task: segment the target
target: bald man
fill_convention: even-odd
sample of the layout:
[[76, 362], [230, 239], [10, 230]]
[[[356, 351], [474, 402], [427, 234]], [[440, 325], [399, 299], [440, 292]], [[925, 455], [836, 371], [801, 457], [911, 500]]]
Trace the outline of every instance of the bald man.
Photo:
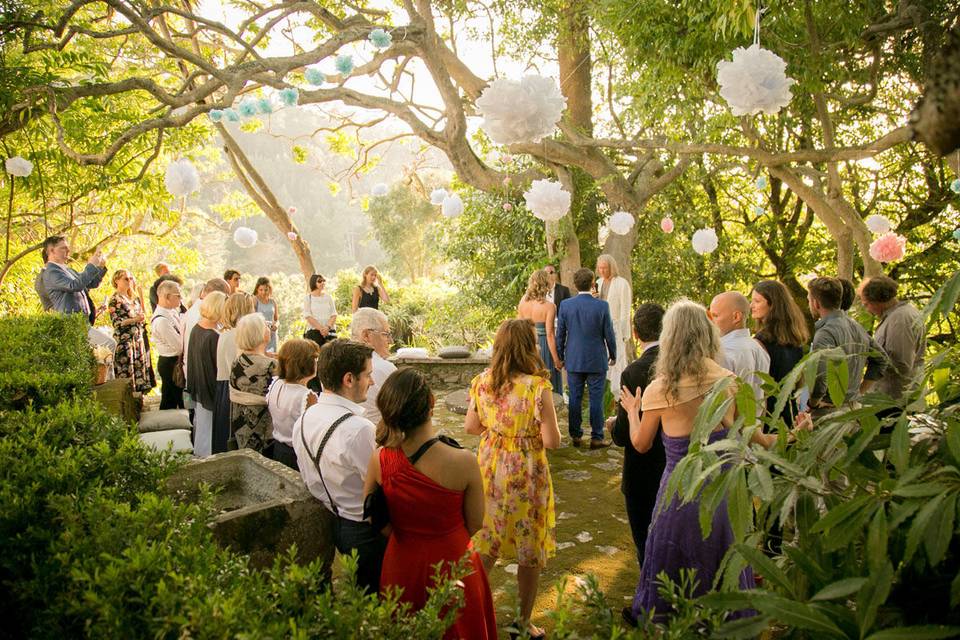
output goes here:
[[757, 403], [756, 408], [757, 416], [761, 416], [765, 408], [764, 395], [759, 377], [755, 372], [769, 373], [770, 357], [762, 345], [752, 337], [746, 326], [747, 319], [750, 315], [750, 304], [746, 297], [735, 291], [728, 291], [715, 296], [710, 305], [709, 312], [711, 319], [718, 328], [721, 334], [722, 353], [719, 364], [731, 371], [753, 387]]

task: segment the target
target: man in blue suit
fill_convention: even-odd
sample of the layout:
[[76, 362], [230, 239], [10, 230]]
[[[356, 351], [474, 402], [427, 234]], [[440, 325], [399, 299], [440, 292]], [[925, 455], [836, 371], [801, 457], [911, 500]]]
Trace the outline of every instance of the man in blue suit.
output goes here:
[[43, 250], [48, 260], [42, 272], [42, 286], [54, 311], [61, 313], [83, 313], [92, 325], [96, 318], [96, 308], [87, 290], [98, 287], [107, 271], [104, 259], [98, 251], [92, 255], [81, 274], [66, 265], [70, 256], [70, 248], [63, 236], [51, 236], [44, 241]]
[[569, 388], [569, 432], [574, 446], [579, 448], [582, 444], [582, 417], [581, 410], [584, 383], [588, 387], [591, 430], [590, 449], [597, 449], [609, 446], [603, 439], [604, 419], [602, 402], [607, 369], [616, 359], [616, 342], [608, 303], [590, 295], [595, 276], [590, 269], [582, 268], [574, 273], [574, 284], [579, 293], [559, 304], [556, 343], [559, 358], [558, 369], [566, 368]]

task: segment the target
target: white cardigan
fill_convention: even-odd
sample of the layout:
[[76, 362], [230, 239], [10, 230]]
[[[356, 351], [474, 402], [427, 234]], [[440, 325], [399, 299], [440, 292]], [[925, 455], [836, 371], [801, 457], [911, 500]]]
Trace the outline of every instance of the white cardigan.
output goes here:
[[[630, 283], [624, 278], [616, 275], [610, 282], [606, 299], [609, 305], [614, 330], [619, 343], [625, 343], [631, 336], [631, 316], [632, 292]], [[601, 277], [597, 282], [597, 290], [601, 292], [603, 281]], [[620, 346], [618, 343], [618, 351]]]

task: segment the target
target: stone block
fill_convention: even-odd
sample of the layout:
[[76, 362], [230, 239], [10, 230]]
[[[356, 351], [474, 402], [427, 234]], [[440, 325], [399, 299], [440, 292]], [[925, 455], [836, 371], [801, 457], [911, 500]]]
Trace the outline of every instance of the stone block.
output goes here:
[[333, 539], [334, 516], [307, 490], [299, 473], [252, 450], [245, 449], [215, 455], [188, 463], [169, 480], [168, 487], [175, 494], [187, 500], [196, 500], [202, 483], [211, 486], [216, 492], [215, 506], [221, 511], [210, 524], [217, 542], [238, 552], [248, 554], [254, 567], [270, 566], [278, 554], [285, 554], [292, 544], [296, 544], [296, 558], [299, 563], [305, 564], [319, 558], [328, 580], [335, 551]]

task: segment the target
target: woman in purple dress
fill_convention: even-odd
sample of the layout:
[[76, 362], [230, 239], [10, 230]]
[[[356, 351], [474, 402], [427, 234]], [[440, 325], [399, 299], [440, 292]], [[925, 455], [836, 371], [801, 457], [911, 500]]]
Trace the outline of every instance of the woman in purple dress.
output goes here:
[[[666, 496], [665, 492], [672, 470], [686, 454], [698, 409], [716, 381], [736, 375], [715, 362], [720, 349], [720, 337], [716, 326], [708, 319], [704, 306], [682, 299], [671, 306], [664, 317], [655, 379], [643, 390], [642, 401], [624, 386], [622, 402], [629, 415], [631, 444], [641, 453], [648, 452], [660, 425], [666, 456], [666, 463], [657, 497], [654, 520], [649, 531], [639, 583], [630, 613], [633, 621], [644, 612], [653, 610], [654, 619], [661, 619], [670, 613], [670, 605], [659, 596], [657, 577], [663, 571], [673, 582], [679, 582], [681, 569], [695, 569], [697, 585], [693, 595], [700, 596], [711, 588], [724, 556], [734, 541], [725, 499], [715, 513], [710, 535], [704, 540], [699, 523], [699, 504], [697, 500], [681, 505], [679, 497]], [[733, 403], [708, 441], [713, 442], [724, 438], [735, 417], [735, 408]], [[755, 587], [752, 571], [747, 567], [740, 576], [740, 589]], [[775, 436], [765, 436], [758, 431], [753, 439], [767, 447], [775, 440]], [[728, 394], [735, 394], [735, 384], [727, 387]]]

